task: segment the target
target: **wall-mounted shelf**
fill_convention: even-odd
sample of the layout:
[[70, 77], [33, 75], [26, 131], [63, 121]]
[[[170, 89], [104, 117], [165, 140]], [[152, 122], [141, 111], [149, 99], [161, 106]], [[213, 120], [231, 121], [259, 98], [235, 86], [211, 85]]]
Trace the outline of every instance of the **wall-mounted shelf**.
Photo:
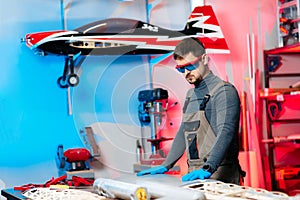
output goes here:
[[[295, 87], [295, 83], [300, 81], [300, 69], [298, 64], [300, 57], [300, 43], [289, 45], [264, 51], [265, 64], [264, 69], [265, 86], [260, 92], [260, 98], [264, 104], [266, 111], [264, 119], [266, 127], [265, 128], [266, 133], [264, 135], [262, 139], [262, 143], [265, 144], [266, 151], [268, 156], [271, 176], [272, 190], [280, 190], [289, 193], [296, 187], [300, 188], [300, 176], [293, 176], [293, 182], [286, 178], [288, 171], [299, 169], [300, 164], [300, 160], [291, 155], [291, 152], [300, 152], [300, 125], [300, 106], [297, 106], [300, 99], [300, 87]], [[297, 138], [292, 139], [295, 134]]]
[[279, 47], [282, 47], [300, 42], [299, 33], [300, 21], [299, 16], [300, 18], [300, 12], [299, 8], [300, 0], [278, 0], [277, 14], [278, 24], [278, 39]]
[[[266, 88], [260, 91], [260, 98], [263, 98], [269, 100], [284, 101], [285, 98], [288, 98], [294, 96], [299, 96], [300, 98], [300, 88]], [[300, 73], [298, 76], [300, 77]]]
[[299, 53], [300, 53], [300, 44], [299, 42], [291, 45], [288, 45], [283, 47], [279, 47], [274, 49], [267, 50], [266, 53], [269, 55], [280, 54]]

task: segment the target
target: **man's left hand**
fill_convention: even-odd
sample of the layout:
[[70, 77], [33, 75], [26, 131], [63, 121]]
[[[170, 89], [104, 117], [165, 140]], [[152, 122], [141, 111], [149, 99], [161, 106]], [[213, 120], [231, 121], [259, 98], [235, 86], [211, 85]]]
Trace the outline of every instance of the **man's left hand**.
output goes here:
[[195, 170], [187, 174], [182, 177], [182, 181], [190, 181], [198, 179], [201, 179], [202, 180], [210, 178], [210, 177], [212, 174], [210, 172], [206, 171], [203, 169], [198, 169], [200, 170]]

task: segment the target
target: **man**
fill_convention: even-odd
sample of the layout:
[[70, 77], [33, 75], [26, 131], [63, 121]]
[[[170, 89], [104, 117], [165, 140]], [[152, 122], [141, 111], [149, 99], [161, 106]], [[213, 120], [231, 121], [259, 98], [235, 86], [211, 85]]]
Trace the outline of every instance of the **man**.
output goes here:
[[160, 165], [137, 173], [138, 176], [149, 174], [160, 174], [165, 172], [172, 168], [186, 150], [188, 161], [189, 172], [182, 177], [182, 181], [191, 181], [197, 179], [207, 179], [209, 178], [219, 180], [228, 183], [240, 184], [240, 179], [242, 172], [239, 164], [238, 157], [239, 148], [238, 143], [238, 136], [240, 113], [240, 100], [237, 92], [233, 85], [225, 82], [213, 74], [209, 67], [209, 59], [205, 51], [203, 44], [197, 38], [185, 38], [175, 48], [173, 56], [177, 64], [176, 68], [179, 72], [183, 73], [187, 81], [195, 86], [187, 92], [187, 95], [183, 109], [182, 123], [175, 137], [171, 148], [165, 161]]

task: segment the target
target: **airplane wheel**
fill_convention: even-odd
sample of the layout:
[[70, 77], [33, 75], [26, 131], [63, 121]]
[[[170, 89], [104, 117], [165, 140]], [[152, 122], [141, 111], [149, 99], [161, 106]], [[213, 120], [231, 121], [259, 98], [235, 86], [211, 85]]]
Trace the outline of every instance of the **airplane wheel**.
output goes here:
[[69, 85], [72, 87], [77, 86], [79, 83], [79, 77], [75, 74], [71, 74], [70, 76], [69, 74], [68, 81]]
[[57, 84], [58, 84], [60, 88], [68, 88], [69, 87], [67, 81], [66, 83], [66, 78], [62, 76], [57, 79]]

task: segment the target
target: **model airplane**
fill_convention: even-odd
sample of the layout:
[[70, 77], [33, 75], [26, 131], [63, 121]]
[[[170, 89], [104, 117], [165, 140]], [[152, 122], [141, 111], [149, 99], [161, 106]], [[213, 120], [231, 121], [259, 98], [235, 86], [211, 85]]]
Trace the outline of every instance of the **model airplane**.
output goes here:
[[202, 41], [208, 52], [219, 53], [229, 53], [229, 50], [216, 17], [211, 6], [201, 6], [194, 9], [190, 16], [184, 29], [179, 31], [168, 30], [148, 23], [132, 19], [112, 18], [98, 21], [82, 26], [71, 31], [54, 31], [33, 33], [27, 34], [23, 40], [30, 49], [42, 56], [51, 55], [61, 55], [66, 56], [64, 72], [62, 76], [58, 78], [58, 85], [63, 88], [76, 86], [79, 82], [79, 77], [74, 72], [74, 64], [77, 59], [82, 56], [95, 55], [120, 55], [127, 54], [131, 55], [140, 54], [163, 54], [173, 51], [177, 43], [186, 37], [196, 37]]

